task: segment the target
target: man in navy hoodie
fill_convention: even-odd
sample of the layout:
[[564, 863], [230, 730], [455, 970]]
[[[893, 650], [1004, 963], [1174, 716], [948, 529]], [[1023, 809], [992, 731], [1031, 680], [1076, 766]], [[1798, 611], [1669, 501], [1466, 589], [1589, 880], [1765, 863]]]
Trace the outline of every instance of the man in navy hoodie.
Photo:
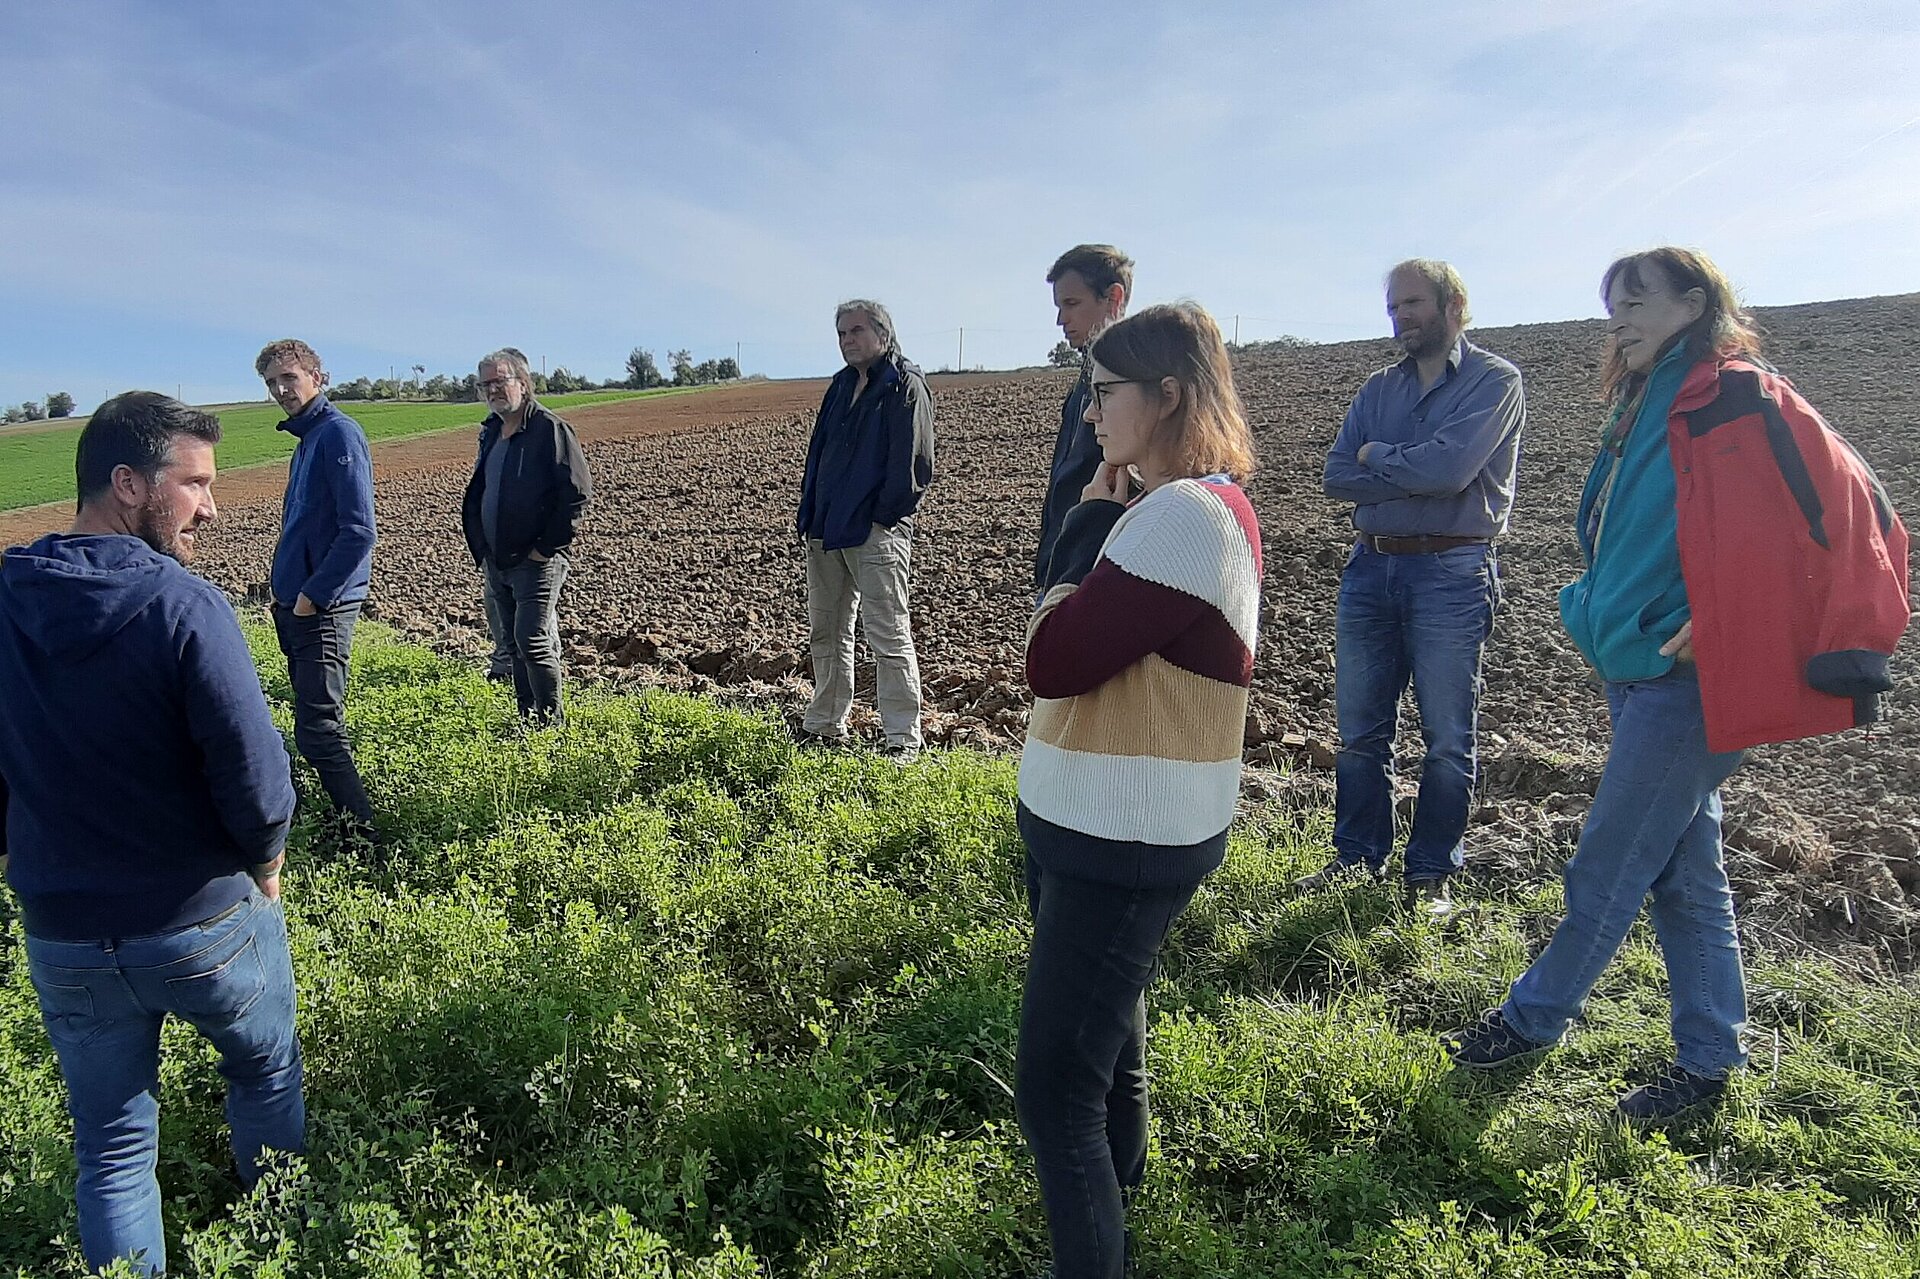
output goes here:
[[268, 1150], [304, 1150], [304, 1105], [291, 964], [279, 895], [283, 848], [295, 805], [287, 755], [230, 604], [213, 586], [184, 570], [200, 529], [212, 519], [218, 419], [154, 392], [129, 392], [103, 404], [82, 432], [76, 454], [80, 506], [71, 530], [7, 551], [0, 563], [0, 865], [20, 904], [32, 983], [67, 1086], [75, 1134], [79, 1234], [90, 1268], [128, 1257], [141, 1275], [165, 1270], [157, 1165], [160, 1026], [169, 1013], [194, 1025], [219, 1048], [236, 1168], [251, 1186]]
[[303, 341], [287, 339], [269, 343], [256, 358], [256, 371], [288, 419], [278, 427], [296, 438], [283, 505], [282, 526], [271, 569], [272, 615], [294, 693], [295, 746], [313, 767], [347, 834], [371, 841], [374, 835], [373, 813], [352, 755], [344, 720], [351, 636], [369, 589], [371, 559], [376, 539], [370, 452], [362, 426], [333, 406], [322, 391], [329, 379], [317, 354]]

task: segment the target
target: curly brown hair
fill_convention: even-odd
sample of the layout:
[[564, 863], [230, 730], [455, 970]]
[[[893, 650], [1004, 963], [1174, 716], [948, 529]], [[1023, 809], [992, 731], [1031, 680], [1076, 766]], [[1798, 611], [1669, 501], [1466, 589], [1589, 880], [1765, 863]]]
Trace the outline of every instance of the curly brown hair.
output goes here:
[[321, 382], [325, 381], [325, 372], [321, 359], [311, 346], [301, 340], [288, 338], [274, 341], [263, 347], [255, 361], [256, 374], [263, 377], [268, 367], [283, 359], [291, 359]]

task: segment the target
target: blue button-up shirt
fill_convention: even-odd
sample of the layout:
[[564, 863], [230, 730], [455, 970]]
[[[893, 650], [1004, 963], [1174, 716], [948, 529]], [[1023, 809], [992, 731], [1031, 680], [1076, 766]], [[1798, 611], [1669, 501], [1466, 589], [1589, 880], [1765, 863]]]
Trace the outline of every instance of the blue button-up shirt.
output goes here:
[[[1442, 377], [1423, 391], [1415, 361], [1410, 357], [1371, 375], [1353, 401], [1325, 464], [1323, 487], [1328, 497], [1355, 503], [1354, 524], [1363, 533], [1390, 536], [1446, 535], [1493, 538], [1505, 532], [1510, 515], [1525, 408], [1521, 375], [1513, 364], [1461, 338], [1457, 340]], [[1363, 444], [1380, 443], [1363, 465], [1357, 456]]]

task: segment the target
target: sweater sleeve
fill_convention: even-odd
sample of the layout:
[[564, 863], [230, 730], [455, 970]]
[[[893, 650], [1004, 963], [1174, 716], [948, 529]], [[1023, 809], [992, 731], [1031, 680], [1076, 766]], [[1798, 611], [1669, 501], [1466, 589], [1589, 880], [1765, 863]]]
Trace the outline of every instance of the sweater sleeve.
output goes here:
[[1426, 437], [1415, 443], [1386, 446], [1366, 464], [1366, 469], [1403, 492], [1420, 496], [1449, 497], [1462, 493], [1487, 466], [1497, 452], [1517, 439], [1525, 421], [1524, 386], [1516, 370], [1488, 369], [1478, 383]]
[[185, 621], [182, 666], [188, 729], [200, 752], [219, 819], [252, 866], [272, 862], [282, 852], [296, 804], [286, 746], [272, 719], [253, 661], [230, 606], [209, 588]]
[[1197, 561], [1223, 562], [1215, 530], [1196, 517], [1188, 504], [1168, 500], [1173, 494], [1155, 501], [1153, 509], [1135, 508], [1132, 519], [1106, 539], [1106, 545], [1083, 579], [1076, 587], [1065, 574], [1070, 573], [1074, 545], [1091, 521], [1116, 503], [1084, 503], [1069, 516], [1048, 577], [1053, 581], [1029, 631], [1027, 679], [1036, 698], [1071, 698], [1091, 691], [1149, 655], [1160, 652], [1214, 609], [1202, 596], [1121, 567], [1172, 545], [1178, 554]]
[[314, 469], [324, 469], [329, 499], [333, 507], [335, 534], [301, 591], [319, 610], [331, 607], [362, 564], [372, 556], [376, 539], [370, 450], [362, 430], [330, 421]]

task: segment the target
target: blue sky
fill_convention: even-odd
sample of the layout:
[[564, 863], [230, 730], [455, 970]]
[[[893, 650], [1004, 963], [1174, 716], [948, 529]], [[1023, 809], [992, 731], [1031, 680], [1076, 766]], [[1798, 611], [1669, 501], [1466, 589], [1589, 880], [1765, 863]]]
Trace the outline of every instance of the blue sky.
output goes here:
[[1057, 252], [1081, 240], [1112, 240], [1138, 259], [1137, 301], [1195, 297], [1249, 339], [1292, 333], [1327, 341], [1383, 333], [1381, 271], [1407, 255], [1447, 256], [1462, 268], [1482, 326], [1596, 315], [1598, 274], [1617, 253], [1659, 242], [1691, 243], [1718, 258], [1755, 305], [1920, 290], [1920, 5], [1909, 0], [1779, 3], [1197, 3], [1177, 5], [548, 4], [102, 4], [9, 5], [0, 32], [0, 404], [68, 389], [83, 407], [126, 387], [180, 388], [197, 402], [260, 397], [250, 358], [268, 338], [305, 336], [342, 378], [419, 364], [456, 373], [499, 344], [606, 378], [634, 345], [728, 356], [771, 376], [825, 374], [838, 365], [831, 309], [844, 296], [875, 296], [891, 305], [908, 354], [930, 369], [956, 361], [995, 367], [1038, 362], [1057, 338], [1044, 274]]

